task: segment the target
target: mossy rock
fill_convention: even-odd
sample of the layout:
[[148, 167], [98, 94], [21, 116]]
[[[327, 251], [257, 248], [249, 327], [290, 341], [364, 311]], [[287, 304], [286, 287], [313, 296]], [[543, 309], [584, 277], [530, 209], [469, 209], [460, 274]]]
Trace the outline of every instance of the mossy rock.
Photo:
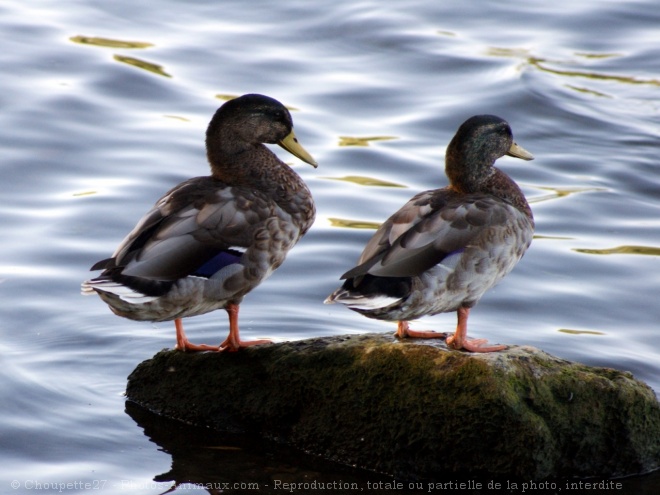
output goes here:
[[237, 353], [184, 353], [166, 349], [138, 366], [129, 377], [127, 398], [164, 416], [225, 431], [256, 433], [340, 462], [394, 475], [401, 479], [439, 479], [455, 475], [542, 479], [573, 476], [623, 476], [650, 471], [660, 465], [660, 406], [652, 390], [626, 372], [586, 366], [557, 358], [532, 347], [514, 347], [499, 353], [473, 354], [448, 350], [443, 342], [400, 341], [388, 335], [371, 334], [316, 339], [253, 347]]

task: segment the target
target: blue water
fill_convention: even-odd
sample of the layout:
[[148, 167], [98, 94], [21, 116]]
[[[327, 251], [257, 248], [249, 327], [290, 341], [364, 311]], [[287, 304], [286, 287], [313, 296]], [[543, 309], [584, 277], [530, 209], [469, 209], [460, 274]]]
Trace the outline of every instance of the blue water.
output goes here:
[[[37, 483], [92, 482], [105, 492], [161, 493], [167, 489], [150, 483], [169, 468], [180, 449], [160, 443], [124, 410], [126, 377], [138, 363], [174, 343], [174, 325], [139, 323], [115, 317], [97, 298], [81, 298], [78, 287], [93, 263], [110, 255], [125, 234], [162, 193], [185, 178], [208, 173], [202, 141], [207, 121], [226, 95], [265, 93], [292, 107], [297, 136], [319, 163], [317, 171], [276, 149], [303, 176], [313, 192], [319, 213], [316, 223], [278, 271], [246, 299], [241, 308], [242, 335], [247, 338], [270, 337], [278, 341], [318, 336], [393, 330], [392, 324], [369, 320], [339, 306], [322, 306], [322, 300], [338, 285], [338, 276], [352, 266], [373, 231], [348, 225], [381, 222], [417, 191], [446, 185], [443, 169], [444, 148], [460, 123], [475, 113], [493, 113], [510, 121], [517, 142], [537, 156], [533, 163], [503, 157], [499, 165], [521, 185], [534, 209], [538, 232], [530, 249], [516, 269], [471, 312], [470, 332], [493, 342], [534, 345], [550, 353], [583, 363], [628, 370], [660, 392], [660, 168], [658, 164], [660, 81], [658, 31], [660, 12], [655, 1], [462, 2], [334, 0], [274, 2], [261, 1], [32, 1], [0, 3], [0, 146], [0, 209], [3, 237], [0, 247], [1, 349], [0, 492], [35, 489]], [[361, 483], [378, 477], [347, 473], [330, 466], [300, 468], [293, 459], [275, 467], [262, 460], [253, 477], [260, 482], [284, 472], [313, 479], [343, 476]], [[219, 342], [226, 336], [226, 314], [219, 312], [187, 320], [187, 332], [193, 342]], [[626, 493], [658, 493], [659, 476], [623, 481]], [[456, 315], [446, 314], [420, 320], [416, 328], [453, 329]], [[404, 187], [378, 185], [381, 180]]]

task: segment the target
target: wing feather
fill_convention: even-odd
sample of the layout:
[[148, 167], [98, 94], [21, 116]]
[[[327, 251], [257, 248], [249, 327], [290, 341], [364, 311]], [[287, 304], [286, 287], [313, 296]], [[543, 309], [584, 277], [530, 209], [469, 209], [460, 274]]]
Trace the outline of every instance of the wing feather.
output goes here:
[[366, 246], [357, 266], [345, 274], [342, 278], [352, 278], [367, 274], [383, 277], [405, 277], [416, 276], [446, 260], [450, 269], [458, 262], [460, 253], [493, 230], [506, 226], [507, 219], [513, 213], [521, 215], [513, 206], [500, 199], [486, 195], [474, 194], [467, 198], [446, 188], [440, 190], [424, 192], [416, 196], [383, 224]]
[[[95, 265], [99, 268], [116, 269], [120, 268], [122, 275], [159, 280], [175, 280], [189, 275], [224, 250], [249, 247], [258, 225], [274, 213], [268, 202], [253, 190], [231, 187], [219, 188], [216, 181], [207, 177], [200, 177], [186, 181], [164, 195], [127, 236], [110, 259]], [[248, 208], [256, 202], [262, 204], [262, 208]]]

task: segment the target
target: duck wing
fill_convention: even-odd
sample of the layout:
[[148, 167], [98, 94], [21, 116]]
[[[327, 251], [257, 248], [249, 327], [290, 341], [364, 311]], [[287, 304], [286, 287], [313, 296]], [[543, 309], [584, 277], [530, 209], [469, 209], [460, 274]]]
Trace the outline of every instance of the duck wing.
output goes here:
[[521, 215], [513, 206], [495, 197], [483, 194], [460, 194], [446, 188], [438, 190], [424, 192], [415, 196], [381, 226], [366, 246], [356, 267], [343, 274], [342, 279], [353, 278], [368, 274], [381, 277], [404, 277], [417, 276], [439, 263], [444, 263], [453, 268], [458, 261], [459, 255], [468, 247], [488, 238], [497, 228], [506, 227], [513, 214], [515, 219]]
[[165, 194], [124, 239], [111, 258], [98, 262], [92, 269], [105, 269], [104, 275], [120, 272], [122, 276], [145, 278], [155, 280], [175, 280], [189, 275], [223, 252], [229, 253], [228, 262], [236, 262], [242, 252], [253, 244], [255, 227], [273, 214], [270, 202], [258, 192], [245, 188], [227, 186], [209, 177], [198, 177], [184, 182]]

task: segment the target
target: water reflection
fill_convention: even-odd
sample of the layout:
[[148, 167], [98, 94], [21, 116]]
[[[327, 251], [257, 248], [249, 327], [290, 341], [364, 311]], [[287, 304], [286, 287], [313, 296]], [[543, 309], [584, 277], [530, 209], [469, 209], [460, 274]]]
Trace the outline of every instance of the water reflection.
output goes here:
[[598, 97], [609, 98], [613, 98], [613, 96], [592, 89], [581, 87], [576, 86], [568, 84], [563, 85], [569, 89], [571, 89], [578, 92], [587, 94]]
[[216, 93], [215, 98], [224, 101], [229, 101], [236, 98], [241, 95], [235, 94], [217, 94]]
[[[99, 37], [92, 37], [79, 35], [70, 37], [69, 40], [75, 43], [84, 45], [108, 48], [135, 49], [146, 49], [154, 46], [154, 44], [148, 42], [130, 41]], [[152, 73], [170, 78], [173, 77], [165, 71], [162, 66], [157, 64], [133, 57], [116, 54], [112, 56], [114, 60], [148, 71]]]
[[530, 204], [567, 197], [571, 195], [589, 192], [603, 192], [608, 190], [606, 188], [592, 187], [560, 187], [538, 186], [532, 186], [535, 188], [544, 191], [548, 191], [550, 193], [539, 196], [528, 198]]
[[[552, 67], [550, 64], [567, 65], [575, 63], [570, 61], [550, 61], [544, 58], [531, 55], [529, 50], [517, 48], [489, 47], [486, 53], [491, 56], [498, 57], [510, 57], [522, 59], [528, 65], [544, 72], [566, 77], [573, 77], [616, 82], [628, 84], [660, 86], [660, 80], [653, 78], [640, 78], [632, 76], [625, 76], [613, 74], [606, 74], [594, 71], [572, 70], [565, 70]], [[575, 53], [579, 56], [590, 59], [603, 59], [615, 57], [619, 55], [609, 53], [597, 54]]]
[[572, 335], [607, 335], [603, 332], [590, 330], [583, 330], [567, 329], [563, 328], [558, 330], [559, 332]]
[[631, 245], [623, 245], [607, 249], [596, 249], [576, 248], [572, 250], [580, 253], [601, 255], [622, 254], [645, 255], [656, 256], [660, 256], [660, 247]]
[[107, 38], [82, 36], [76, 36], [70, 37], [69, 40], [75, 43], [93, 46], [128, 49], [144, 49], [155, 46], [152, 43], [144, 42], [119, 40]]
[[[153, 487], [163, 494], [189, 490], [193, 493], [204, 493], [215, 494], [232, 492], [237, 493], [302, 493], [331, 492], [339, 495], [361, 493], [376, 495], [403, 493], [414, 495], [448, 489], [450, 483], [458, 483], [454, 478], [433, 482], [396, 480], [384, 475], [343, 466], [270, 441], [244, 435], [230, 434], [188, 425], [156, 415], [127, 400], [125, 411], [143, 431], [150, 441], [172, 457], [170, 471], [153, 476]], [[660, 483], [660, 471], [652, 475], [618, 480], [623, 488], [616, 492], [625, 495], [645, 495], [654, 493]], [[490, 491], [477, 489], [462, 489], [461, 493], [467, 495], [479, 495]], [[479, 480], [471, 477], [474, 482], [480, 482], [485, 489], [490, 479]], [[563, 486], [566, 480], [555, 480], [556, 486]], [[398, 490], [389, 489], [396, 483], [400, 486]], [[429, 486], [437, 487], [430, 491]]]
[[113, 58], [118, 61], [150, 72], [159, 75], [170, 78], [173, 76], [164, 71], [163, 67], [160, 65], [142, 60], [137, 58], [119, 55], [114, 55]]
[[[188, 425], [156, 415], [127, 400], [125, 411], [143, 430], [145, 435], [161, 449], [172, 456], [171, 470], [153, 477], [154, 484], [166, 494], [188, 488], [202, 489], [210, 494], [258, 490], [262, 493], [289, 491], [283, 489], [284, 484], [299, 483], [320, 487], [337, 487], [332, 489], [332, 494], [350, 494], [362, 491], [371, 494], [392, 493], [392, 491], [370, 490], [370, 486], [394, 481], [387, 476], [342, 466], [269, 441], [245, 435], [230, 434]], [[300, 494], [306, 490], [294, 490]], [[405, 493], [419, 493], [414, 490]]]
[[621, 83], [647, 85], [660, 86], [660, 80], [656, 79], [646, 79], [629, 76], [622, 76], [611, 74], [604, 74], [596, 72], [581, 71], [575, 70], [563, 70], [557, 69], [544, 65], [547, 61], [539, 58], [530, 57], [528, 61], [530, 65], [535, 67], [542, 71], [562, 76], [585, 78], [597, 80], [612, 81]]
[[372, 222], [361, 220], [350, 219], [346, 219], [334, 217], [329, 217], [328, 220], [332, 227], [348, 228], [353, 229], [369, 229], [376, 230], [380, 226], [380, 222]]
[[352, 176], [336, 177], [327, 177], [325, 179], [342, 181], [364, 186], [388, 187], [401, 188], [406, 188], [407, 186], [397, 183], [371, 177], [351, 175]]
[[341, 147], [353, 146], [357, 146], [364, 147], [368, 146], [370, 142], [379, 141], [385, 141], [397, 139], [397, 137], [391, 136], [378, 136], [362, 137], [340, 136], [338, 145]]

